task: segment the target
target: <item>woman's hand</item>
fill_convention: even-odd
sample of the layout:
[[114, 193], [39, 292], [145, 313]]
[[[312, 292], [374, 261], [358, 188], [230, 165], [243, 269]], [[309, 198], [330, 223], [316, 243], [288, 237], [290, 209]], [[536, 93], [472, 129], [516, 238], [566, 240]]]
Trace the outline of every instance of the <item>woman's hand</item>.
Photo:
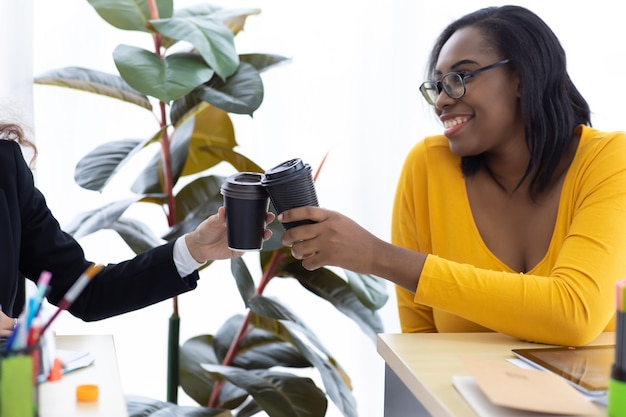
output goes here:
[[[194, 231], [189, 233], [184, 237], [191, 254], [196, 261], [203, 262], [211, 260], [228, 259], [242, 256], [243, 252], [229, 249], [227, 239], [225, 213], [224, 207], [220, 207], [217, 213], [204, 220]], [[274, 220], [274, 213], [268, 212], [266, 220], [266, 225], [270, 223]], [[272, 234], [271, 230], [266, 229], [264, 235], [264, 240], [268, 240]]]
[[359, 273], [375, 275], [384, 278], [413, 292], [416, 291], [420, 275], [426, 259], [426, 254], [393, 245], [378, 238], [349, 218], [337, 212], [315, 207], [300, 207], [280, 213], [278, 220], [282, 222], [289, 222], [311, 220], [317, 223], [302, 225], [288, 229], [282, 236], [282, 244], [289, 246], [294, 257], [302, 260], [302, 266], [309, 271], [325, 266], [336, 266]]
[[5, 337], [6, 337], [10, 336], [17, 322], [17, 320], [8, 316], [2, 312], [0, 310], [0, 336]]
[[374, 263], [376, 252], [385, 243], [349, 218], [337, 212], [317, 207], [306, 206], [286, 211], [277, 216], [280, 222], [291, 222], [309, 219], [316, 223], [289, 228], [283, 235], [281, 243], [291, 248], [292, 255], [297, 259], [301, 259], [303, 267], [310, 271], [325, 266], [335, 266], [361, 273], [374, 273]]

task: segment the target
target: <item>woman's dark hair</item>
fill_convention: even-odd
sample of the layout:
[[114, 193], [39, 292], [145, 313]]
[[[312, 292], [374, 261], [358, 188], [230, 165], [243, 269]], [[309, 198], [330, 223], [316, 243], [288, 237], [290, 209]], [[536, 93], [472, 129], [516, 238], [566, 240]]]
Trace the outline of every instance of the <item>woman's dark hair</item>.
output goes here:
[[[556, 36], [543, 20], [529, 10], [522, 7], [510, 6], [484, 8], [464, 16], [450, 24], [441, 34], [435, 43], [428, 62], [428, 73], [433, 75], [442, 47], [457, 30], [467, 27], [478, 28], [503, 58], [511, 60], [508, 66], [520, 76], [520, 105], [525, 128], [526, 141], [530, 154], [530, 161], [522, 181], [534, 170], [530, 186], [530, 196], [535, 197], [545, 190], [558, 164], [574, 137], [575, 131], [580, 124], [591, 126], [589, 105], [574, 85], [567, 72], [565, 52]], [[465, 176], [475, 173], [484, 163], [483, 155], [462, 157], [462, 170]]]

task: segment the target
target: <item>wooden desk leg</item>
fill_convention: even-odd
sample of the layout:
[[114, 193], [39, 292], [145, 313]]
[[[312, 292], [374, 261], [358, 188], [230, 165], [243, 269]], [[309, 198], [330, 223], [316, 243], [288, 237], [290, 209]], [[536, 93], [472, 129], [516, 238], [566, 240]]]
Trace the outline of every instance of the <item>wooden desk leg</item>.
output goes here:
[[390, 367], [386, 363], [385, 368], [385, 382], [384, 405], [384, 417], [405, 417], [409, 415], [413, 417], [431, 417], [431, 415], [422, 405]]

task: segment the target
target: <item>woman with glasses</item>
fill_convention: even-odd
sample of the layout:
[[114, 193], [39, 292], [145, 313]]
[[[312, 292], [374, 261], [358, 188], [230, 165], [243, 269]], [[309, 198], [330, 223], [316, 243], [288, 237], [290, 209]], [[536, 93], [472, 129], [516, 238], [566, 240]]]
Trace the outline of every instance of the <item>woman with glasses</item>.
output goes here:
[[589, 106], [571, 81], [566, 68], [566, 55], [555, 34], [537, 15], [519, 6], [482, 8], [451, 23], [440, 35], [430, 55], [428, 78], [419, 89], [442, 123], [443, 134], [423, 138], [408, 154], [397, 186], [392, 222], [392, 244], [385, 243], [342, 214], [322, 208], [304, 207], [279, 214], [281, 223], [309, 219], [318, 223], [288, 229], [282, 240], [309, 271], [328, 264], [383, 277], [396, 284], [400, 322], [404, 332], [451, 332], [496, 331], [529, 341], [573, 346], [587, 344], [603, 331], [613, 330], [615, 283], [626, 276], [626, 135], [621, 132], [602, 132], [591, 127]]

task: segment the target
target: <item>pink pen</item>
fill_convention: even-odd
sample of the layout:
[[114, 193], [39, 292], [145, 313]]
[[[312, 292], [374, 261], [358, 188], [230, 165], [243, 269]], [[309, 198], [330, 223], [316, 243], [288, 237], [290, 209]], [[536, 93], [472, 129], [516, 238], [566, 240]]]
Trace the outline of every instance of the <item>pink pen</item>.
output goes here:
[[91, 264], [85, 271], [76, 281], [65, 294], [61, 302], [59, 303], [58, 308], [52, 316], [41, 329], [40, 334], [43, 334], [45, 331], [59, 314], [70, 306], [80, 294], [93, 277], [99, 273], [105, 266], [98, 264]]

